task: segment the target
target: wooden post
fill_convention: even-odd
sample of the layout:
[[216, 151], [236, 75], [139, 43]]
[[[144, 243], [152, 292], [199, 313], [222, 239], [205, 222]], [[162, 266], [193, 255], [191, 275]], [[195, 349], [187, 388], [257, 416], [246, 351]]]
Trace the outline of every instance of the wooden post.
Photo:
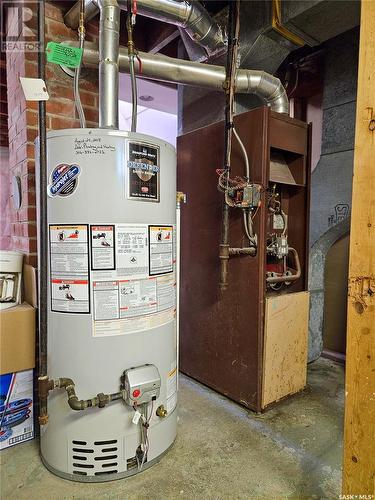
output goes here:
[[355, 141], [350, 247], [346, 369], [346, 391], [344, 441], [343, 489], [344, 495], [356, 495], [361, 498], [375, 498], [375, 0], [361, 0], [361, 21]]

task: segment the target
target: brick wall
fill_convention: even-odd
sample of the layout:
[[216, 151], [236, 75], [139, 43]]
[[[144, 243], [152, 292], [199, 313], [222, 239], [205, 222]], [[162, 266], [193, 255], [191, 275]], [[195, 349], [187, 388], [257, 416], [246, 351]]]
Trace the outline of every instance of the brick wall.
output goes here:
[[[7, 52], [7, 83], [9, 150], [9, 184], [14, 176], [20, 176], [22, 191], [22, 205], [18, 211], [10, 199], [8, 215], [11, 224], [10, 249], [21, 251], [26, 254], [26, 261], [35, 266], [37, 262], [36, 201], [35, 178], [34, 141], [38, 134], [38, 103], [25, 100], [19, 80], [19, 76], [37, 77], [37, 52]], [[76, 114], [73, 96], [73, 80], [62, 71], [59, 66], [47, 63], [46, 70], [46, 82], [50, 98], [47, 102], [47, 129], [58, 129], [80, 127]], [[81, 98], [85, 113], [88, 127], [96, 127], [98, 122], [98, 89], [97, 72], [83, 70], [81, 82]], [[46, 42], [51, 41], [77, 40], [77, 33], [63, 25], [63, 13], [60, 7], [46, 3]], [[96, 22], [87, 27], [87, 41], [97, 40], [97, 31]], [[9, 11], [7, 27], [7, 33], [11, 32], [18, 20], [13, 13]], [[27, 26], [36, 32], [37, 26], [36, 11]]]

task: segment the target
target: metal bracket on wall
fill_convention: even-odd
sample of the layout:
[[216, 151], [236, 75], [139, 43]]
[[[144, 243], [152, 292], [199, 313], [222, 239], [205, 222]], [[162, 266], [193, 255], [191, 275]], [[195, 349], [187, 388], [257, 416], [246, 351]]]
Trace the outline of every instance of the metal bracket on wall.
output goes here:
[[281, 0], [273, 0], [272, 5], [272, 28], [282, 36], [289, 41], [298, 46], [304, 46], [306, 42], [299, 36], [292, 32], [282, 24], [281, 7]]

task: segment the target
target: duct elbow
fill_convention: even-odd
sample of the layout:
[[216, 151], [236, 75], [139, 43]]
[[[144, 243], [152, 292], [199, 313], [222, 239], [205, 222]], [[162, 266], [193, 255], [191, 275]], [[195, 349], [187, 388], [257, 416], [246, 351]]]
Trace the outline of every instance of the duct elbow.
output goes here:
[[273, 77], [275, 80], [275, 90], [273, 94], [269, 98], [268, 102], [272, 110], [279, 113], [285, 114], [289, 114], [289, 101], [284, 87], [279, 79], [275, 77]]
[[276, 77], [263, 71], [260, 74], [259, 82], [255, 91], [258, 96], [264, 99], [273, 111], [280, 113], [289, 114], [289, 101], [285, 90], [280, 80]]
[[[79, 25], [79, 19], [80, 3], [79, 1], [64, 15], [64, 22], [66, 26], [72, 29], [77, 29]], [[99, 10], [96, 4], [93, 0], [85, 0], [85, 14], [84, 19], [85, 23], [91, 20], [99, 11]]]
[[203, 6], [198, 2], [185, 2], [186, 8], [186, 19], [182, 26], [193, 40], [203, 46], [209, 56], [225, 48], [226, 44], [221, 27], [213, 20]]
[[278, 78], [264, 71], [246, 70], [242, 69], [237, 71], [236, 80], [236, 91], [242, 93], [255, 94], [267, 103], [273, 111], [280, 113], [289, 114], [289, 101], [284, 87]]

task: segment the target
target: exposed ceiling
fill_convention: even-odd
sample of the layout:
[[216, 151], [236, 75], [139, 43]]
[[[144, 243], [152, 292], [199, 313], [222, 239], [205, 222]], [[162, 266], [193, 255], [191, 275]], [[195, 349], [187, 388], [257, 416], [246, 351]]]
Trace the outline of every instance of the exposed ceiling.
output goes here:
[[[137, 79], [138, 104], [150, 108], [173, 114], [177, 114], [177, 90], [175, 86], [169, 86], [157, 83], [150, 80]], [[120, 72], [119, 81], [119, 99], [128, 102], [132, 101], [130, 76]], [[148, 96], [152, 98], [151, 100], [143, 100], [143, 96], [146, 99]]]
[[[172, 57], [177, 57], [178, 47], [178, 42], [181, 40], [179, 31], [176, 26], [139, 15], [137, 16], [136, 25], [134, 31], [134, 37], [137, 49], [141, 51], [153, 53], [160, 53]], [[226, 6], [230, 0], [206, 0], [201, 2], [210, 14], [216, 14]], [[127, 34], [125, 26], [127, 13], [124, 11], [121, 12], [121, 22], [120, 43], [126, 46], [127, 38]], [[67, 1], [63, 0], [54, 0], [53, 3], [58, 4], [65, 14], [76, 2], [71, 0]], [[98, 16], [93, 20], [94, 24], [98, 22]]]

